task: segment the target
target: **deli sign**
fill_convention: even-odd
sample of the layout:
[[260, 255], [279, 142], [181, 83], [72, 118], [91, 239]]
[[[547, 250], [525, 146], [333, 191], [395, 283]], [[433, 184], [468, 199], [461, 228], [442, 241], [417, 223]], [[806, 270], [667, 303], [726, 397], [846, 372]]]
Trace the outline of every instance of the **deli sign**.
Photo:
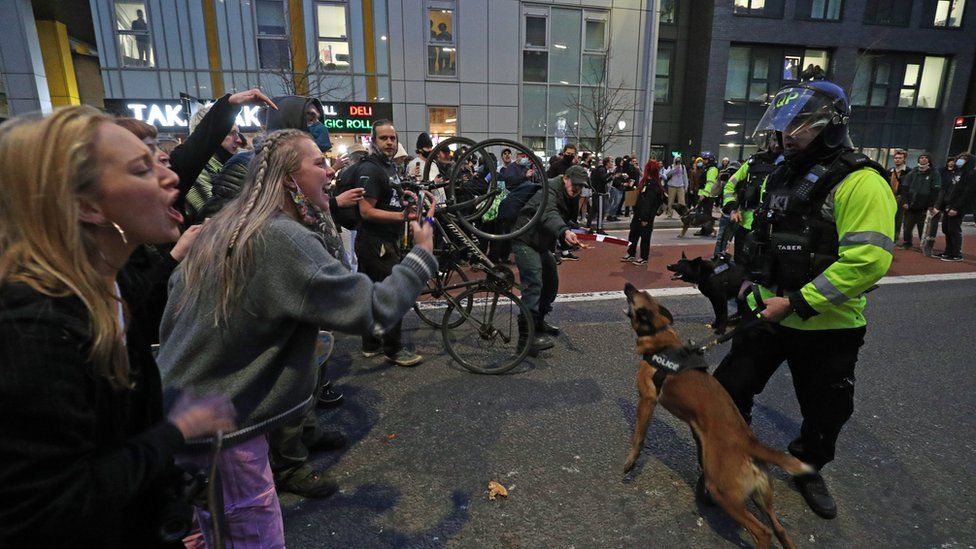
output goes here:
[[388, 103], [348, 102], [333, 102], [327, 103], [323, 102], [323, 108], [324, 112], [323, 123], [331, 132], [340, 133], [367, 133], [371, 131], [373, 122], [382, 119], [392, 120], [393, 116], [392, 105]]

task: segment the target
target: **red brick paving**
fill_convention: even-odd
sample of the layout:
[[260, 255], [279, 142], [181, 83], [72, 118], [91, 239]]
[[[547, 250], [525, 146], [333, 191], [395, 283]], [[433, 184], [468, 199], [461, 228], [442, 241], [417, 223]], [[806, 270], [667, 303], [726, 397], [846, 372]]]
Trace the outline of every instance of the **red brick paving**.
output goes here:
[[[714, 247], [714, 239], [701, 244], [696, 243], [678, 246], [652, 246], [648, 265], [636, 266], [618, 261], [627, 252], [624, 246], [591, 242], [593, 248], [575, 252], [582, 260], [574, 262], [563, 262], [559, 267], [559, 294], [586, 292], [620, 290], [627, 281], [640, 288], [688, 287], [686, 283], [670, 280], [671, 273], [664, 266], [679, 259], [682, 251], [689, 257], [710, 256]], [[976, 238], [966, 235], [963, 240], [964, 262], [945, 262], [923, 256], [919, 251], [895, 249], [894, 260], [887, 276], [972, 272], [976, 272]], [[945, 244], [940, 236], [934, 248], [940, 252]]]

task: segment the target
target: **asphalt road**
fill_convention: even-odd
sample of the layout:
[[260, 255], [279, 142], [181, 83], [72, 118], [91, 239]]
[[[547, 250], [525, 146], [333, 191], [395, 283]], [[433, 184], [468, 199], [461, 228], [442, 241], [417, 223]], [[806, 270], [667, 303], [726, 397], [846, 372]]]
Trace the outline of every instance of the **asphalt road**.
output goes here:
[[[658, 408], [637, 470], [626, 478], [621, 473], [634, 423], [636, 394], [634, 336], [625, 320], [623, 296], [616, 300], [558, 304], [553, 318], [565, 328], [554, 349], [506, 376], [477, 376], [456, 368], [441, 347], [439, 332], [421, 326], [412, 312], [405, 322], [406, 336], [428, 361], [411, 370], [360, 357], [357, 338], [339, 336], [329, 375], [346, 394], [346, 405], [320, 414], [322, 424], [340, 427], [353, 440], [345, 450], [314, 456], [341, 483], [341, 493], [324, 500], [304, 500], [286, 493], [282, 497], [286, 538], [290, 547], [750, 547], [749, 535], [717, 508], [702, 508], [694, 502], [693, 487], [698, 471], [689, 428]], [[837, 458], [824, 472], [839, 505], [839, 518], [827, 522], [812, 514], [781, 471], [773, 471], [774, 499], [779, 516], [799, 547], [973, 547], [976, 543], [976, 397], [976, 371], [973, 367], [976, 280], [886, 285], [872, 294], [867, 313], [870, 324], [857, 371], [856, 412], [841, 435]], [[787, 367], [783, 367], [758, 399], [753, 427], [761, 441], [783, 449], [799, 430], [799, 414]], [[711, 310], [703, 297], [663, 297], [684, 337], [703, 340]], [[486, 488], [491, 479], [509, 488], [509, 498], [489, 501]], [[707, 357], [716, 365], [726, 348], [718, 348]]]

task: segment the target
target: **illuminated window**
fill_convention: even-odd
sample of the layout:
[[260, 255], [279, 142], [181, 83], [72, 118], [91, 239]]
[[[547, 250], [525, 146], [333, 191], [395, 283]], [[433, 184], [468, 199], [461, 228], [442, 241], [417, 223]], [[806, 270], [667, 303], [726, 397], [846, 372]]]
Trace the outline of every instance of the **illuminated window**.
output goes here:
[[783, 14], [783, 0], [734, 0], [733, 9], [733, 14], [738, 15], [775, 18], [782, 18]]
[[935, 12], [932, 26], [941, 27], [957, 28], [961, 26], [963, 14], [963, 10], [965, 6], [965, 0], [938, 0], [935, 4]]
[[455, 11], [453, 7], [453, 2], [448, 3], [442, 2], [432, 2], [427, 11], [428, 15], [429, 30], [427, 51], [428, 57], [428, 76], [456, 77], [457, 53], [457, 42], [455, 32]]
[[946, 65], [946, 57], [927, 56], [922, 63], [910, 62], [906, 63], [903, 81], [899, 96], [898, 107], [937, 108], [939, 96]]
[[290, 54], [287, 30], [287, 21], [284, 0], [256, 0], [257, 41], [260, 67], [264, 69], [286, 69], [290, 67]]
[[318, 4], [316, 8], [317, 36], [317, 51], [318, 59], [323, 69], [330, 72], [349, 72], [351, 66], [347, 30], [347, 21], [346, 6], [341, 4]]
[[660, 20], [661, 24], [676, 24], [676, 12], [678, 3], [674, 0], [661, 0]]
[[457, 107], [428, 107], [428, 132], [431, 136], [440, 139], [452, 137], [457, 135]]
[[154, 67], [155, 63], [151, 32], [145, 2], [139, 1], [116, 1], [115, 6], [116, 30], [121, 57], [122, 67]]

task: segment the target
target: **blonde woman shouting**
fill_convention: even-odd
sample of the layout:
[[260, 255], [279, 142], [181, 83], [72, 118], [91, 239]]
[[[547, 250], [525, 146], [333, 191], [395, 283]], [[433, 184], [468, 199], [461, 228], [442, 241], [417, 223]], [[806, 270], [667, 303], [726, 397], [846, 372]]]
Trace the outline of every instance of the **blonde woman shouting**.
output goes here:
[[[269, 464], [266, 434], [303, 414], [312, 403], [316, 370], [313, 358], [319, 328], [357, 334], [380, 334], [397, 323], [408, 310], [437, 268], [432, 252], [432, 226], [411, 222], [416, 245], [385, 281], [374, 283], [364, 274], [351, 272], [328, 252], [309, 212], [310, 204], [328, 212], [329, 198], [323, 188], [330, 176], [321, 152], [306, 131], [282, 130], [269, 134], [252, 160], [240, 195], [207, 223], [192, 250], [171, 278], [169, 299], [161, 327], [160, 365], [165, 384], [229, 393], [238, 411], [239, 431], [226, 434], [218, 463], [222, 476], [228, 535], [235, 547], [278, 547], [284, 544], [280, 509]], [[200, 509], [197, 516], [208, 540], [210, 518]], [[206, 463], [206, 455], [194, 458], [197, 463]]]
[[175, 242], [181, 217], [172, 207], [177, 197], [175, 173], [154, 162], [148, 147], [130, 132], [90, 107], [71, 107], [44, 118], [13, 119], [0, 127], [0, 461], [0, 547], [153, 547], [161, 544], [158, 532], [171, 478], [173, 457], [185, 440], [234, 429], [233, 410], [227, 398], [183, 396], [164, 418], [159, 374], [150, 352], [148, 337], [131, 318], [115, 278], [138, 245]]

